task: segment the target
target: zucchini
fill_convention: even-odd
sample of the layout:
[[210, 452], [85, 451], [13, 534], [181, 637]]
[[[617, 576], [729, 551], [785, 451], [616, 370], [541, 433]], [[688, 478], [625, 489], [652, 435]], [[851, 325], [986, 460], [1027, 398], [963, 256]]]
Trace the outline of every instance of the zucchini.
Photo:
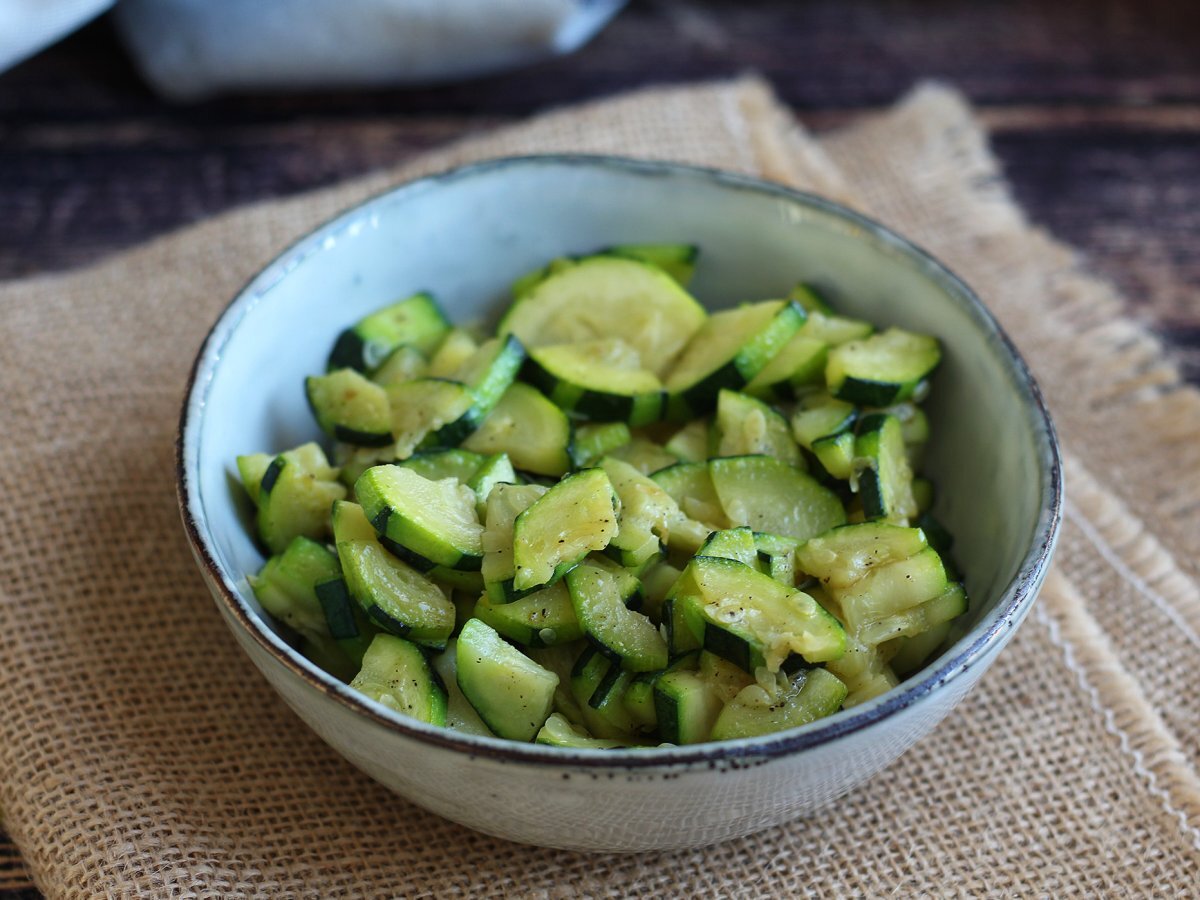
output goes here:
[[628, 426], [623, 422], [607, 422], [580, 425], [575, 429], [574, 438], [570, 452], [572, 465], [577, 468], [585, 468], [592, 466], [602, 458], [631, 441], [632, 436]]
[[391, 385], [386, 390], [391, 410], [391, 430], [395, 440], [394, 452], [389, 455], [397, 459], [408, 458], [418, 447], [423, 449], [457, 445], [474, 430], [477, 423], [472, 413], [475, 406], [475, 398], [467, 387], [455, 381], [433, 378], [422, 378]]
[[360, 668], [363, 655], [378, 630], [369, 620], [360, 605], [353, 599], [345, 580], [339, 576], [315, 584], [314, 591], [323, 612], [329, 634], [338, 644], [347, 657], [354, 662], [355, 671]]
[[755, 568], [759, 568], [759, 555], [753, 532], [747, 527], [741, 526], [712, 533], [699, 549], [696, 555], [706, 557], [718, 557], [738, 561]]
[[418, 452], [394, 464], [402, 468], [410, 469], [425, 478], [436, 482], [451, 477], [466, 485], [487, 459], [483, 455], [458, 448], [452, 448]]
[[897, 648], [890, 662], [893, 671], [899, 676], [904, 677], [920, 669], [946, 640], [950, 633], [952, 626], [951, 621], [947, 621], [909, 637], [899, 639]]
[[528, 349], [605, 338], [619, 338], [634, 349], [643, 365], [660, 378], [692, 335], [701, 327], [707, 317], [703, 308], [671, 278], [655, 266], [612, 256], [593, 256], [553, 272], [514, 302], [499, 324], [500, 334], [515, 334]]
[[680, 420], [711, 411], [721, 388], [739, 390], [755, 377], [790, 340], [804, 322], [805, 314], [801, 307], [789, 301], [776, 300], [750, 304], [713, 314], [686, 346], [664, 383], [669, 394], [668, 411], [670, 419]]
[[852, 431], [845, 431], [838, 434], [828, 435], [817, 439], [813, 442], [811, 450], [813, 456], [826, 476], [837, 481], [848, 481], [854, 477], [856, 441]]
[[644, 474], [649, 475], [661, 469], [675, 464], [678, 460], [661, 446], [650, 440], [640, 437], [634, 437], [630, 442], [614, 450], [611, 455], [627, 462]]
[[834, 311], [823, 291], [814, 285], [800, 281], [789, 293], [789, 298], [803, 307], [810, 315], [815, 312], [827, 315], [833, 315]]
[[711, 424], [708, 419], [703, 418], [692, 421], [676, 432], [664, 446], [664, 450], [681, 461], [688, 462], [703, 462], [707, 460], [709, 454], [710, 432]]
[[475, 493], [452, 478], [433, 482], [411, 469], [389, 465], [370, 468], [356, 481], [355, 494], [385, 547], [414, 566], [426, 569], [439, 565], [465, 571], [478, 570], [482, 562], [481, 525], [478, 520]]
[[464, 625], [456, 644], [457, 681], [464, 695], [490, 729], [499, 737], [520, 741], [532, 741], [550, 714], [558, 678], [502, 639], [496, 631], [479, 619], [471, 619]]
[[654, 686], [656, 717], [661, 738], [666, 742], [676, 744], [694, 744], [709, 740], [713, 726], [719, 715], [723, 705], [716, 688], [697, 673], [690, 671], [673, 671], [665, 673], [656, 680]]
[[589, 644], [581, 653], [571, 671], [570, 688], [585, 725], [589, 731], [599, 737], [633, 743], [639, 726], [624, 703], [624, 696], [634, 676], [606, 656], [594, 645]]
[[627, 745], [619, 741], [592, 737], [580, 731], [561, 714], [556, 712], [550, 715], [535, 737], [536, 743], [573, 749], [596, 749], [601, 750], [621, 748]]
[[824, 373], [829, 348], [825, 342], [806, 335], [799, 330], [788, 342], [746, 385], [745, 392], [755, 397], [783, 400], [790, 400], [807, 390], [823, 383]]
[[395, 711], [434, 725], [442, 726], [446, 725], [447, 695], [445, 687], [420, 648], [406, 640], [389, 634], [377, 634], [363, 657], [362, 668], [350, 683], [352, 687], [384, 706]]
[[517, 516], [514, 526], [514, 588], [519, 591], [554, 583], [593, 550], [603, 550], [616, 532], [619, 503], [607, 475], [601, 469], [585, 469], [564, 478]]
[[665, 668], [668, 661], [667, 646], [657, 629], [647, 617], [626, 607], [613, 575], [599, 566], [583, 562], [566, 575], [567, 588], [579, 623], [589, 637], [609, 656], [620, 661], [622, 667], [635, 672], [647, 672]]
[[296, 536], [282, 553], [271, 557], [256, 576], [250, 576], [248, 580], [257, 600], [264, 610], [274, 618], [305, 636], [328, 637], [332, 636], [315, 590], [316, 584], [341, 576], [337, 556], [322, 544], [302, 536]]
[[686, 244], [663, 244], [623, 244], [609, 247], [599, 253], [634, 259], [655, 266], [663, 271], [683, 287], [687, 287], [692, 277], [700, 250], [696, 245]]
[[927, 547], [909, 558], [873, 568], [851, 585], [834, 592], [842, 613], [842, 618], [848, 628], [858, 631], [868, 623], [877, 622], [915, 608], [944, 594], [950, 586], [939, 555], [933, 548]]
[[749, 525], [753, 530], [776, 534], [803, 541], [845, 522], [845, 511], [837, 496], [814, 479], [779, 460], [768, 456], [745, 456], [710, 460], [708, 467], [715, 491], [730, 522], [737, 525]]
[[858, 630], [857, 638], [867, 644], [879, 644], [897, 638], [912, 637], [949, 622], [967, 611], [967, 596], [961, 584], [955, 583], [949, 585], [943, 593], [917, 606], [889, 617], [862, 625]]
[[935, 338], [890, 327], [883, 333], [846, 343], [830, 351], [826, 369], [826, 382], [831, 393], [843, 400], [867, 406], [884, 407], [911, 398], [919, 384], [930, 375], [939, 362], [941, 355], [939, 344]]
[[840, 435], [852, 429], [858, 417], [858, 410], [854, 405], [833, 398], [826, 394], [822, 393], [807, 399], [791, 419], [791, 431], [797, 443], [804, 448], [811, 450], [815, 442], [824, 437]]
[[421, 377], [427, 373], [428, 362], [423, 354], [413, 346], [402, 344], [394, 349], [371, 375], [372, 382], [385, 388], [391, 385]]
[[680, 463], [654, 472], [651, 478], [665, 490], [676, 502], [685, 515], [708, 526], [710, 530], [718, 530], [731, 524], [722, 507], [706, 462]]
[[481, 569], [486, 591], [494, 604], [509, 603], [531, 592], [537, 588], [516, 590], [513, 585], [515, 570], [513, 554], [515, 521], [520, 514], [546, 493], [547, 489], [539, 485], [511, 485], [503, 484], [492, 491], [487, 501], [484, 530], [481, 537], [481, 544], [484, 554]]
[[834, 591], [850, 587], [874, 569], [907, 559], [925, 550], [928, 545], [925, 534], [918, 528], [903, 527], [881, 522], [870, 522], [839, 527], [806, 541], [796, 550], [796, 562], [800, 569]]
[[305, 381], [307, 399], [320, 427], [336, 440], [359, 446], [376, 447], [392, 443], [390, 407], [386, 391], [354, 369], [346, 368], [333, 371], [325, 375], [308, 377]]
[[874, 328], [869, 322], [820, 312], [814, 310], [809, 312], [807, 319], [799, 332], [801, 336], [819, 341], [831, 348], [837, 347], [851, 341], [864, 339], [873, 334]]
[[257, 507], [259, 500], [259, 491], [262, 479], [275, 456], [265, 453], [256, 453], [236, 456], [236, 464], [240, 479], [247, 494], [253, 503]]
[[833, 714], [840, 708], [847, 695], [847, 688], [835, 675], [821, 668], [803, 670], [792, 676], [784, 690], [773, 696], [757, 684], [748, 686], [724, 706], [712, 728], [711, 740], [723, 740], [745, 738], [772, 733], [803, 725]]
[[487, 498], [496, 484], [515, 484], [521, 483], [508, 456], [503, 452], [485, 458], [473, 475], [466, 481], [466, 485], [476, 494], [476, 512], [482, 521], [485, 514]]
[[711, 685], [724, 703], [728, 703], [745, 688], [756, 683], [755, 678], [736, 665], [721, 657], [708, 651], [701, 651], [698, 655], [698, 674]]
[[762, 532], [758, 532], [753, 535], [761, 566], [773, 579], [789, 587], [796, 586], [796, 572], [795, 553], [798, 542], [794, 539]]
[[894, 416], [882, 414], [870, 414], [861, 421], [855, 445], [858, 491], [862, 504], [864, 516], [869, 519], [881, 519], [896, 524], [905, 525], [919, 513], [912, 489], [913, 474], [909, 465], [899, 422]]
[[496, 604], [486, 592], [476, 602], [473, 615], [490, 626], [506, 638], [529, 647], [542, 647], [574, 641], [585, 635], [577, 617], [570, 593], [565, 585], [561, 582], [512, 602]]
[[427, 377], [459, 380], [454, 377], [460, 369], [479, 349], [479, 344], [469, 332], [460, 328], [454, 328], [449, 331], [433, 356], [429, 361]]
[[459, 443], [480, 425], [513, 383], [525, 360], [525, 349], [515, 337], [509, 335], [503, 338], [494, 338], [484, 342], [477, 351], [462, 363], [450, 377], [468, 387], [474, 399], [474, 404], [466, 417], [467, 421], [457, 441], [451, 435], [446, 443]]
[[322, 450], [316, 444], [310, 443], [276, 456], [267, 467], [259, 483], [257, 500], [258, 506], [256, 522], [259, 536], [272, 553], [282, 553], [295, 536], [302, 535], [316, 540], [329, 534], [329, 516], [333, 502], [345, 497], [347, 489], [337, 481], [337, 470], [330, 467]]
[[457, 682], [457, 639], [448, 642], [446, 649], [438, 653], [432, 660], [432, 665], [447, 692], [446, 727], [458, 731], [475, 735], [491, 737], [495, 736], [463, 694]]
[[465, 448], [484, 454], [506, 453], [517, 469], [541, 475], [557, 477], [570, 470], [571, 425], [565, 413], [533, 387], [518, 382], [511, 385], [479, 427], [462, 443]]
[[351, 368], [364, 372], [370, 372], [380, 365], [399, 345], [408, 344], [427, 356], [440, 343], [450, 327], [445, 315], [434, 298], [429, 293], [419, 293], [370, 314], [342, 332], [335, 342], [327, 363], [328, 370]]
[[786, 419], [771, 407], [745, 394], [723, 389], [718, 394], [716, 415], [711, 433], [712, 451], [711, 456], [741, 456], [753, 454], [772, 456], [792, 466], [803, 467], [799, 448], [793, 439]]
[[636, 351], [622, 339], [609, 337], [569, 344], [548, 345], [531, 349], [523, 377], [541, 390], [558, 406], [583, 419], [602, 421], [624, 421], [633, 426], [645, 425], [661, 419], [665, 403], [665, 393], [658, 375], [642, 366], [642, 361]]

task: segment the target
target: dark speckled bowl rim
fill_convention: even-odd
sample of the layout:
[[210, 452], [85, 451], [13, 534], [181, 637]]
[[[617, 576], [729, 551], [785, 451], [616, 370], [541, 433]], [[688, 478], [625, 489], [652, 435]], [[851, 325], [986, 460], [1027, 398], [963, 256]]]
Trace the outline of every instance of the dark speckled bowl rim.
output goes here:
[[[1038, 386], [1008, 336], [970, 288], [934, 257], [879, 223], [820, 196], [751, 177], [704, 167], [582, 153], [507, 157], [466, 165], [390, 188], [346, 210], [302, 237], [249, 281], [228, 304], [209, 331], [189, 375], [176, 441], [177, 498], [190, 546], [219, 603], [246, 632], [279, 663], [314, 690], [334, 698], [375, 723], [425, 745], [505, 762], [630, 769], [760, 762], [812, 748], [871, 727], [925, 699], [981, 661], [986, 661], [1005, 644], [1031, 607], [1049, 565], [1061, 524], [1063, 484], [1060, 453], [1053, 425]], [[1009, 364], [1010, 387], [1020, 393], [1036, 443], [1042, 506], [1031, 543], [1016, 574], [990, 613], [954, 646], [968, 645], [942, 658], [879, 699], [798, 728], [756, 738], [688, 746], [606, 751], [567, 749], [466, 735], [412, 720], [383, 708], [312, 665], [261, 622], [217, 563], [208, 535], [190, 510], [203, 507], [203, 500], [187, 475], [188, 445], [198, 446], [208, 388], [224, 345], [249, 309], [302, 261], [321, 250], [326, 241], [350, 230], [384, 206], [465, 179], [502, 176], [509, 168], [547, 166], [609, 169], [640, 177], [683, 177], [704, 181], [728, 190], [766, 194], [840, 220], [874, 242], [879, 250], [903, 259], [962, 305]]]

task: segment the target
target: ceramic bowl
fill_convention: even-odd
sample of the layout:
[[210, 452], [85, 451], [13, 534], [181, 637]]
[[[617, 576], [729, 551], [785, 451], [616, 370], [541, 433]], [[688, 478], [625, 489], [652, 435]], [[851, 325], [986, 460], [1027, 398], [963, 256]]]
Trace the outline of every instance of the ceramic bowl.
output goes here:
[[[204, 578], [237, 641], [291, 708], [347, 760], [410, 801], [472, 828], [517, 841], [587, 851], [636, 851], [701, 846], [754, 832], [812, 812], [873, 776], [936, 726], [977, 682], [1029, 611], [1047, 569], [1060, 521], [1061, 470], [1053, 429], [1037, 387], [1008, 339], [968, 287], [934, 259], [891, 231], [828, 200], [748, 178], [694, 167], [610, 158], [556, 156], [494, 160], [406, 184], [348, 211], [289, 248], [231, 301], [199, 352], [183, 411], [178, 454], [179, 497], [186, 530]], [[333, 335], [368, 311], [421, 289], [433, 290], [454, 321], [495, 319], [512, 279], [554, 257], [623, 242], [693, 242], [702, 249], [692, 289], [709, 309], [784, 294], [799, 278], [835, 288], [839, 304], [849, 314], [938, 335], [945, 351], [928, 408], [935, 429], [925, 465], [939, 487], [935, 514], [951, 529], [972, 602], [970, 630], [920, 672], [884, 696], [810, 725], [760, 738], [692, 746], [625, 751], [577, 751], [467, 736], [426, 725], [385, 709], [314, 667], [282, 639], [255, 600], [245, 577], [262, 566], [233, 464], [238, 453], [290, 447], [320, 437], [303, 397], [302, 378], [322, 366]]]

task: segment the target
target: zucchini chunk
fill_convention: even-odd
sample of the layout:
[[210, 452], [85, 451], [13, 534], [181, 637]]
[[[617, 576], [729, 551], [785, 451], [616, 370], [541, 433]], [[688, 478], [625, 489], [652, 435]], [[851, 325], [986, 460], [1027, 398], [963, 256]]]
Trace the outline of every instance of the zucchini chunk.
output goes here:
[[822, 383], [828, 352], [828, 345], [823, 341], [804, 335], [801, 329], [789, 341], [746, 385], [745, 392], [755, 397], [780, 400], [791, 400], [804, 391]]
[[[640, 568], [650, 560], [659, 556], [658, 546], [661, 542], [693, 553], [706, 538], [710, 529], [684, 515], [671, 495], [655, 481], [624, 461], [607, 456], [600, 465], [608, 476], [620, 502], [619, 528], [610, 545], [612, 555], [630, 568]], [[654, 551], [647, 550], [647, 545], [653, 545]]]
[[327, 369], [353, 368], [368, 373], [378, 367], [401, 344], [410, 345], [426, 356], [440, 343], [450, 326], [442, 310], [434, 298], [429, 293], [419, 293], [368, 315], [339, 335], [330, 354]]
[[775, 300], [749, 304], [712, 315], [690, 341], [664, 381], [670, 396], [668, 403], [669, 418], [681, 420], [710, 412], [722, 387], [739, 390], [755, 377], [790, 340], [804, 322], [805, 314], [801, 307], [789, 301]]
[[662, 376], [681, 349], [706, 320], [706, 312], [679, 284], [657, 267], [629, 259], [610, 256], [593, 256], [551, 273], [514, 302], [498, 326], [501, 334], [514, 334], [529, 348], [618, 337], [635, 350], [638, 357], [656, 376]]
[[338, 472], [328, 464], [323, 451], [313, 442], [275, 456], [261, 477], [258, 490], [257, 528], [262, 541], [272, 553], [282, 553], [294, 537], [301, 535], [315, 539], [321, 538], [329, 534], [329, 516], [333, 502], [346, 496], [346, 488], [337, 481]]
[[798, 282], [789, 293], [789, 298], [803, 307], [810, 315], [815, 312], [830, 315], [834, 314], [834, 310], [822, 290], [814, 285], [803, 282]]
[[836, 591], [849, 587], [876, 568], [907, 559], [926, 549], [928, 543], [922, 529], [904, 527], [881, 522], [869, 522], [838, 527], [804, 542], [796, 551], [796, 563], [805, 573], [816, 578], [829, 589]]
[[858, 632], [866, 625], [906, 612], [944, 594], [950, 586], [940, 557], [933, 548], [927, 547], [909, 558], [873, 568], [851, 585], [834, 593], [842, 612], [842, 618], [848, 628]]
[[464, 625], [456, 644], [457, 681], [464, 695], [487, 725], [497, 736], [520, 741], [532, 741], [549, 716], [558, 682], [558, 676], [542, 667], [502, 639], [496, 631], [479, 619], [471, 619]]
[[578, 622], [590, 638], [601, 647], [603, 652], [618, 660], [628, 671], [645, 672], [666, 668], [668, 660], [667, 646], [657, 629], [646, 616], [627, 608], [612, 574], [597, 565], [582, 563], [567, 574], [565, 580]]
[[525, 359], [525, 349], [515, 337], [509, 335], [504, 338], [495, 338], [484, 342], [450, 377], [469, 387], [475, 402], [471, 409], [461, 422], [459, 434], [444, 435], [445, 443], [459, 443], [480, 425], [514, 381]]
[[472, 414], [476, 401], [469, 388], [451, 379], [421, 378], [393, 385], [386, 389], [392, 415], [391, 430], [395, 440], [394, 450], [390, 455], [397, 460], [406, 458], [419, 448], [432, 448], [457, 445], [475, 429], [476, 421]]
[[696, 245], [686, 244], [665, 244], [623, 244], [609, 247], [599, 253], [634, 259], [654, 266], [660, 269], [682, 286], [686, 288], [692, 277], [700, 250]]
[[442, 726], [446, 724], [447, 692], [440, 678], [431, 666], [421, 649], [407, 640], [389, 634], [378, 634], [373, 640], [363, 657], [362, 668], [350, 683], [352, 687], [384, 706], [395, 711], [434, 725]]
[[874, 328], [871, 323], [864, 321], [821, 312], [814, 310], [809, 312], [807, 320], [801, 328], [799, 334], [804, 337], [820, 341], [832, 348], [852, 341], [865, 339], [873, 334]]
[[320, 427], [336, 440], [359, 446], [376, 447], [392, 443], [390, 407], [386, 391], [354, 369], [344, 368], [319, 376], [309, 376], [305, 381], [307, 399]]
[[630, 442], [616, 449], [611, 455], [628, 463], [644, 474], [648, 475], [661, 469], [675, 464], [678, 460], [661, 446], [655, 442], [642, 437], [634, 437]]
[[939, 625], [932, 626], [927, 630], [908, 637], [899, 639], [897, 649], [890, 662], [894, 672], [902, 678], [920, 669], [946, 640], [953, 626], [949, 620]]
[[711, 740], [723, 740], [752, 737], [800, 726], [832, 714], [839, 709], [847, 695], [847, 688], [835, 675], [821, 668], [803, 669], [791, 677], [785, 689], [774, 696], [759, 685], [747, 686], [724, 706], [712, 729]]
[[604, 549], [616, 533], [619, 502], [608, 477], [602, 469], [585, 469], [564, 478], [517, 516], [514, 525], [513, 557], [515, 570], [513, 586], [518, 591], [554, 583], [576, 565], [591, 551]]
[[722, 507], [730, 522], [737, 525], [748, 525], [754, 530], [785, 536], [803, 541], [845, 522], [845, 511], [837, 496], [814, 479], [779, 460], [768, 456], [746, 456], [715, 459], [707, 463], [713, 485]]
[[413, 346], [402, 344], [394, 349], [371, 375], [372, 382], [386, 388], [391, 385], [422, 377], [427, 373], [428, 362], [423, 354]]
[[685, 515], [708, 526], [711, 532], [732, 525], [723, 509], [706, 462], [692, 463], [680, 463], [654, 472], [651, 478], [665, 490], [677, 503]]
[[895, 524], [905, 525], [918, 515], [918, 507], [912, 491], [913, 474], [909, 465], [899, 421], [892, 415], [871, 414], [861, 421], [855, 445], [855, 465], [858, 469], [858, 492], [862, 502], [864, 516], [869, 519], [882, 519]]
[[491, 737], [496, 737], [462, 693], [457, 681], [457, 640], [453, 639], [448, 642], [446, 649], [436, 654], [432, 661], [433, 668], [442, 682], [447, 694], [446, 727], [465, 733]]
[[716, 417], [711, 434], [713, 445], [712, 457], [741, 456], [753, 454], [771, 456], [795, 467], [804, 467], [800, 451], [790, 432], [786, 419], [767, 404], [741, 393], [723, 389], [718, 394]]
[[475, 493], [452, 478], [432, 482], [411, 469], [389, 465], [370, 468], [356, 481], [355, 494], [385, 547], [417, 568], [427, 569], [439, 565], [461, 570], [478, 570], [482, 562], [481, 525], [478, 520]]
[[236, 456], [236, 464], [240, 479], [247, 494], [257, 508], [259, 500], [259, 489], [264, 475], [275, 457], [266, 453], [257, 453]]
[[571, 464], [577, 468], [586, 468], [592, 466], [602, 458], [631, 441], [632, 436], [628, 426], [623, 422], [608, 422], [579, 425], [575, 430], [571, 451]]
[[709, 557], [697, 557], [692, 560], [674, 591], [682, 599], [684, 620], [704, 648], [731, 661], [750, 674], [762, 666], [770, 672], [777, 672], [792, 653], [798, 654], [811, 664], [836, 659], [844, 653], [846, 644], [845, 632], [841, 624], [809, 595], [780, 584], [770, 577], [739, 561]]
[[492, 490], [497, 484], [515, 484], [521, 483], [508, 456], [504, 453], [498, 453], [485, 458], [473, 475], [465, 483], [476, 494], [476, 511], [481, 521], [485, 517], [486, 501]]
[[883, 333], [846, 343], [831, 350], [826, 367], [826, 379], [830, 392], [841, 399], [866, 406], [883, 407], [911, 398], [919, 383], [929, 376], [940, 361], [941, 353], [938, 341], [932, 337], [913, 333], [896, 328], [890, 328]]
[[513, 485], [501, 484], [490, 493], [486, 506], [485, 523], [480, 543], [484, 553], [481, 570], [486, 590], [493, 604], [510, 603], [534, 591], [536, 587], [518, 591], [513, 585], [515, 575], [514, 552], [514, 527], [517, 517], [548, 491], [540, 485]]
[[463, 447], [484, 454], [506, 453], [517, 469], [541, 475], [557, 477], [570, 470], [571, 426], [566, 414], [533, 387], [516, 381], [511, 385], [479, 427], [463, 443]]
[[248, 580], [256, 598], [264, 610], [274, 618], [305, 636], [332, 637], [315, 589], [318, 583], [341, 576], [338, 558], [322, 544], [302, 536], [296, 536], [281, 554], [270, 558], [256, 576], [250, 576]]
[[929, 630], [948, 623], [967, 611], [967, 599], [965, 591], [961, 584], [955, 583], [949, 585], [942, 594], [906, 611], [861, 626], [858, 630], [858, 638], [868, 644], [879, 644], [897, 638], [913, 637]]
[[442, 449], [418, 452], [404, 460], [394, 463], [399, 467], [412, 470], [424, 478], [435, 481], [452, 478], [464, 484], [470, 480], [483, 464], [486, 459], [483, 455], [459, 448]]
[[570, 593], [563, 581], [554, 585], [512, 602], [496, 604], [486, 592], [478, 600], [474, 608], [474, 617], [483, 621], [503, 636], [526, 646], [538, 648], [574, 641], [585, 635], [577, 617]]
[[460, 328], [453, 328], [447, 334], [430, 360], [427, 373], [428, 377], [458, 380], [454, 378], [457, 371], [479, 350], [479, 344], [469, 332]]
[[627, 745], [619, 741], [591, 737], [576, 728], [560, 713], [551, 713], [535, 738], [535, 743], [574, 749], [596, 749], [601, 750], [621, 748]]
[[703, 462], [707, 460], [710, 441], [711, 422], [706, 418], [694, 420], [677, 431], [664, 446], [664, 450], [684, 462]]
[[712, 533], [700, 548], [696, 555], [706, 557], [717, 557], [739, 561], [749, 566], [759, 569], [759, 553], [753, 533], [749, 527], [741, 526], [733, 529], [728, 529]]
[[313, 588], [324, 614], [329, 634], [354, 663], [356, 672], [361, 666], [362, 658], [378, 630], [369, 620], [359, 604], [353, 599], [345, 580], [340, 576], [317, 583]]
[[578, 706], [584, 724], [591, 733], [600, 737], [633, 744], [638, 725], [624, 703], [624, 696], [634, 676], [601, 652], [595, 645], [589, 644], [578, 657], [570, 673], [570, 690]]
[[634, 426], [646, 425], [661, 419], [665, 403], [665, 394], [658, 376], [644, 367], [635, 349], [620, 338], [602, 338], [570, 344], [547, 345], [530, 350], [525, 372], [526, 379], [545, 393], [556, 405], [583, 419], [611, 422], [622, 421]]
[[657, 724], [663, 741], [675, 744], [694, 744], [709, 740], [714, 725], [724, 705], [715, 687], [694, 671], [672, 671], [663, 674], [654, 683], [654, 694]]
[[852, 429], [858, 416], [857, 408], [852, 404], [837, 400], [822, 392], [806, 399], [802, 404], [802, 408], [793, 415], [791, 422], [792, 434], [798, 444], [806, 449], [812, 450], [815, 442], [824, 437], [839, 435]]

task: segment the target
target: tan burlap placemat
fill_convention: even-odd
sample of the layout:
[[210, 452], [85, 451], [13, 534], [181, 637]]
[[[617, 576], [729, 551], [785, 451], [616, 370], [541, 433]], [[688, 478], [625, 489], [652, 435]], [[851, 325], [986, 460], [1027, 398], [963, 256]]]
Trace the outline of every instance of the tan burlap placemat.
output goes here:
[[[1153, 340], [1120, 315], [1118, 297], [1079, 270], [1070, 251], [1028, 226], [1006, 192], [977, 123], [952, 92], [926, 87], [889, 112], [819, 141], [801, 131], [758, 81], [741, 82], [647, 92], [556, 114], [439, 152], [400, 170], [303, 197], [235, 212], [80, 272], [10, 285], [0, 290], [3, 431], [0, 518], [0, 809], [39, 886], [50, 896], [297, 896], [787, 894], [1195, 894], [1200, 870], [1200, 594], [1200, 395], [1181, 385]], [[488, 155], [582, 149], [690, 161], [750, 172], [838, 196], [932, 249], [977, 288], [1022, 348], [1049, 396], [1067, 454], [1070, 502], [1057, 566], [1030, 620], [961, 708], [897, 764], [820, 817], [702, 851], [620, 857], [592, 857], [511, 845], [452, 825], [386, 793], [335, 755], [286, 709], [235, 646], [192, 566], [174, 504], [171, 441], [191, 356], [222, 306], [255, 270], [310, 226], [366, 195], [410, 176]]]

